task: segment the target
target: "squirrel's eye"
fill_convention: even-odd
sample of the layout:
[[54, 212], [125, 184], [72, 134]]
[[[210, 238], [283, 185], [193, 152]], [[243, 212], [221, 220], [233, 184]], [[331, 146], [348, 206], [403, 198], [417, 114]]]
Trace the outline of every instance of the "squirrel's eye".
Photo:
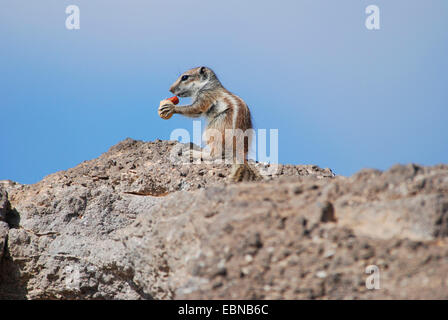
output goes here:
[[183, 81], [187, 80], [189, 77], [188, 75], [183, 75], [181, 79]]

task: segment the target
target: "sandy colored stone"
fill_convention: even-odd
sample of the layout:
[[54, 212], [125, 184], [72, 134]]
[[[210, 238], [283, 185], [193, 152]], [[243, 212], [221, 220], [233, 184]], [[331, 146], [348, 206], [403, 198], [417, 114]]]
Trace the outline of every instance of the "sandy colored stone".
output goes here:
[[[425, 167], [414, 165], [397, 165], [386, 171], [363, 170], [351, 177], [335, 176], [330, 170], [311, 165], [279, 165], [277, 173], [266, 177], [266, 181], [234, 184], [227, 179], [232, 165], [218, 164], [184, 164], [180, 161], [171, 161], [173, 155], [182, 154], [186, 160], [190, 146], [171, 141], [144, 142], [126, 139], [96, 159], [84, 162], [69, 170], [57, 172], [32, 185], [23, 185], [8, 181], [0, 181], [0, 242], [7, 243], [0, 261], [0, 298], [13, 299], [272, 299], [448, 299], [448, 284], [444, 277], [448, 271], [448, 165]], [[380, 271], [381, 289], [372, 291], [366, 288], [366, 266], [377, 265]], [[254, 163], [256, 168], [263, 169], [264, 164]]]

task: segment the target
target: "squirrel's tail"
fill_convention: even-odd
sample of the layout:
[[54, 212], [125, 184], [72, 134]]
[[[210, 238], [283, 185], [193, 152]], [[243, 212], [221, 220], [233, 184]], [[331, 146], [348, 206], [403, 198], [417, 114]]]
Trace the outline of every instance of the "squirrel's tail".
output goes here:
[[230, 178], [233, 182], [252, 181], [259, 181], [264, 180], [263, 176], [259, 173], [257, 169], [252, 166], [250, 166], [248, 162], [246, 162], [241, 164], [235, 163], [233, 164], [232, 171]]

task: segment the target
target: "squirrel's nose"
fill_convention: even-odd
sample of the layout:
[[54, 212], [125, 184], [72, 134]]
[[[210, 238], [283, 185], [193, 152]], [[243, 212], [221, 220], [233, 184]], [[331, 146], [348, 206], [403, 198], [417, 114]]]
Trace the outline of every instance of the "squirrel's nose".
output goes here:
[[171, 86], [169, 90], [171, 93], [175, 94], [175, 87], [173, 86]]

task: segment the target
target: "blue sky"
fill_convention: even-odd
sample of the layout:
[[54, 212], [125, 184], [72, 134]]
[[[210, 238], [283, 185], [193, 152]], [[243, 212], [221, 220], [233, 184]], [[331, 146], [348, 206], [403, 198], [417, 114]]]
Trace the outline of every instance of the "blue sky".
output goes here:
[[[448, 2], [444, 0], [389, 0], [218, 1], [158, 1], [44, 0], [38, 1], [0, 0], [0, 179], [9, 179], [24, 183], [33, 183], [56, 171], [70, 168], [81, 162], [98, 156], [126, 137], [145, 140], [168, 139], [173, 128], [185, 128], [192, 132], [192, 120], [176, 116], [166, 122], [157, 116], [158, 101], [171, 95], [167, 89], [180, 73], [192, 67], [206, 65], [214, 69], [226, 87], [246, 100], [252, 111], [256, 128], [279, 128], [279, 159], [280, 163], [311, 164], [332, 168], [337, 174], [350, 175], [365, 167], [385, 169], [396, 163], [416, 163], [431, 165], [448, 161], [448, 89]], [[381, 9], [381, 30], [370, 31], [365, 28], [365, 8], [373, 3]], [[65, 8], [72, 3], [80, 7], [81, 30], [67, 30]]]

